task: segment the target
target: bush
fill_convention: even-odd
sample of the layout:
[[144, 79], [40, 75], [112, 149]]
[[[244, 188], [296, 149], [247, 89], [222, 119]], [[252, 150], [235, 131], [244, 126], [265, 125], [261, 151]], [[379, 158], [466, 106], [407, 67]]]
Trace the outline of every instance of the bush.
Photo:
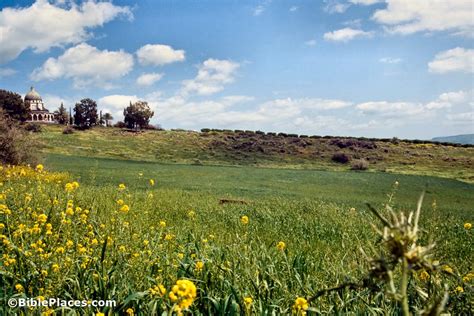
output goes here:
[[204, 128], [202, 129], [201, 130], [202, 133], [207, 133], [211, 131], [209, 128]]
[[113, 125], [115, 126], [113, 127], [122, 128], [127, 128], [127, 126], [124, 122], [120, 121], [119, 121]]
[[38, 133], [42, 132], [42, 128], [40, 124], [34, 123], [29, 123], [24, 126], [24, 128], [25, 130], [31, 132]]
[[344, 164], [349, 162], [350, 158], [344, 153], [339, 152], [337, 153], [336, 153], [332, 156], [332, 160], [335, 162], [339, 163], [343, 163]]
[[37, 145], [24, 129], [19, 128], [16, 122], [15, 122], [4, 114], [3, 110], [0, 109], [0, 163], [7, 164], [21, 165], [22, 164], [36, 164], [37, 160]]
[[354, 160], [351, 164], [351, 170], [367, 170], [369, 166], [369, 163], [364, 159], [356, 159], [358, 160]]
[[74, 129], [70, 126], [66, 126], [63, 130], [62, 133], [65, 134], [72, 134], [74, 133]]

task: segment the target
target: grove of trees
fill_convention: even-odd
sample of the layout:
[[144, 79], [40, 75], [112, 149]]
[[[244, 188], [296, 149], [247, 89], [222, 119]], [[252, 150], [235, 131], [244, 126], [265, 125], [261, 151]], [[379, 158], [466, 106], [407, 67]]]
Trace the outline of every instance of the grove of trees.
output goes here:
[[146, 101], [138, 101], [134, 103], [130, 102], [130, 105], [126, 108], [125, 108], [123, 113], [124, 115], [124, 121], [127, 127], [133, 129], [139, 129], [146, 128], [149, 124], [150, 119], [155, 114], [151, 110]]
[[86, 129], [90, 128], [98, 123], [98, 119], [97, 104], [94, 100], [88, 98], [86, 98], [75, 104], [74, 111], [74, 125], [82, 129]]
[[29, 110], [23, 101], [22, 96], [16, 93], [9, 91], [4, 90], [0, 90], [0, 109], [3, 109], [4, 114], [8, 115], [12, 119], [22, 122], [26, 121], [29, 117]]

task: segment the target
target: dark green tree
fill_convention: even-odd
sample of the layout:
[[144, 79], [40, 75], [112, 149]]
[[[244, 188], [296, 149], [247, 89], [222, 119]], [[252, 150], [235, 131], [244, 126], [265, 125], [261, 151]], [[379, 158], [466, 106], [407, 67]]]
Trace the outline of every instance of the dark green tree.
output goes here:
[[97, 124], [98, 121], [97, 104], [94, 100], [87, 98], [82, 100], [74, 106], [74, 124], [78, 127], [84, 129], [88, 129]]
[[151, 110], [146, 101], [138, 101], [132, 104], [130, 101], [130, 105], [124, 109], [124, 121], [128, 128], [137, 129], [147, 127], [151, 118], [155, 114]]
[[113, 120], [113, 118], [111, 114], [107, 112], [103, 115], [103, 119], [105, 122], [106, 127], [110, 126], [109, 125], [109, 121]]
[[55, 118], [58, 122], [59, 124], [64, 125], [68, 124], [69, 120], [69, 115], [66, 110], [62, 102], [61, 104], [57, 111], [54, 112]]
[[9, 91], [4, 90], [0, 90], [0, 108], [11, 118], [18, 121], [22, 122], [26, 121], [29, 117], [29, 109], [25, 104], [22, 98], [19, 94]]

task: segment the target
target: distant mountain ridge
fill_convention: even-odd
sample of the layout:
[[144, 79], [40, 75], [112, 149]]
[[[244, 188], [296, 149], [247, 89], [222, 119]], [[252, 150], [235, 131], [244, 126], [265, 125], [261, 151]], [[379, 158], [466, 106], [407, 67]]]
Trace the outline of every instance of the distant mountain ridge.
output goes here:
[[433, 141], [444, 142], [456, 143], [461, 144], [474, 144], [474, 134], [461, 134], [463, 135], [445, 136], [432, 138]]

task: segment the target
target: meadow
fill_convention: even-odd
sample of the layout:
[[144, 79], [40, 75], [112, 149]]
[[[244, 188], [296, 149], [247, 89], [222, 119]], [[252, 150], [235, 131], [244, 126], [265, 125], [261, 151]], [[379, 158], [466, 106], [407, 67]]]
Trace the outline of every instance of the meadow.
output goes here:
[[[196, 163], [192, 161], [140, 160], [140, 152], [130, 160], [102, 153], [120, 153], [120, 148], [102, 144], [97, 151], [69, 152], [75, 142], [65, 140], [63, 146], [50, 150], [46, 146], [44, 163], [36, 168], [3, 166], [0, 172], [0, 223], [2, 243], [0, 314], [91, 315], [261, 315], [284, 314], [302, 315], [369, 314], [375, 315], [400, 314], [404, 311], [400, 296], [392, 288], [405, 288], [410, 311], [416, 314], [429, 310], [447, 293], [446, 309], [454, 315], [472, 313], [473, 268], [472, 264], [474, 185], [453, 179], [382, 172], [335, 171], [328, 167], [317, 169], [287, 167], [280, 161], [277, 168], [265, 168], [242, 164]], [[376, 215], [369, 210], [366, 201], [389, 219], [391, 211], [407, 213], [416, 209], [418, 197], [424, 189], [426, 193], [421, 210], [419, 238], [404, 245], [417, 245], [415, 254], [405, 255], [411, 261], [406, 283], [401, 266], [396, 266], [383, 276], [375, 273], [374, 265], [392, 256], [377, 230], [393, 232], [395, 228], [380, 224]], [[81, 300], [112, 299], [117, 301], [117, 307], [48, 309], [10, 309], [5, 302], [11, 297], [68, 298]], [[91, 139], [88, 133], [73, 133], [74, 138]], [[430, 254], [425, 254], [424, 247], [436, 243]], [[353, 284], [332, 290], [327, 289], [345, 284]], [[53, 137], [49, 131], [42, 138]], [[231, 203], [219, 203], [224, 198]], [[457, 171], [473, 172], [467, 168]]]

